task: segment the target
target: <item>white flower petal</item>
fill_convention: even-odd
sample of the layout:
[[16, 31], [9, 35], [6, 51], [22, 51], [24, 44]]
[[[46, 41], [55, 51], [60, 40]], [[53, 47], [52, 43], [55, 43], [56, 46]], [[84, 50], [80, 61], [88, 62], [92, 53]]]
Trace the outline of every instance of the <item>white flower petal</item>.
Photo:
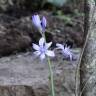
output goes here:
[[33, 43], [33, 49], [38, 50], [41, 48], [37, 45]]
[[42, 60], [45, 59], [45, 54], [44, 53], [40, 55], [40, 59]]
[[48, 49], [52, 44], [52, 42], [48, 42], [50, 43], [46, 43], [46, 49]]
[[33, 53], [37, 56], [39, 56], [41, 54], [40, 51], [36, 51]]
[[40, 38], [39, 42], [39, 46], [44, 46], [45, 40], [43, 37], [41, 38]]
[[46, 54], [47, 56], [54, 57], [55, 55], [54, 51], [48, 50], [47, 49]]
[[57, 43], [56, 45], [58, 49], [60, 49], [64, 50], [64, 45]]

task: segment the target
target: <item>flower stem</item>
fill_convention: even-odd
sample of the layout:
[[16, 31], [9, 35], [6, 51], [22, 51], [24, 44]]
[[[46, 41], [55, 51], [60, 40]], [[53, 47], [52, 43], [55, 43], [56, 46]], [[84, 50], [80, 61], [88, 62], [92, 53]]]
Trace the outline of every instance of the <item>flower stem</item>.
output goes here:
[[49, 73], [50, 78], [49, 76], [50, 79], [51, 87], [51, 95], [54, 96], [55, 96], [55, 91], [54, 84], [53, 73], [51, 64], [50, 59], [48, 56], [48, 59], [47, 57], [48, 61]]
[[[51, 87], [51, 96], [55, 96], [55, 89], [54, 84], [53, 73], [51, 64], [50, 59], [48, 56], [47, 58], [49, 70], [49, 79]], [[44, 37], [45, 38], [45, 42], [46, 42], [46, 37], [44, 32], [42, 35], [42, 37]]]

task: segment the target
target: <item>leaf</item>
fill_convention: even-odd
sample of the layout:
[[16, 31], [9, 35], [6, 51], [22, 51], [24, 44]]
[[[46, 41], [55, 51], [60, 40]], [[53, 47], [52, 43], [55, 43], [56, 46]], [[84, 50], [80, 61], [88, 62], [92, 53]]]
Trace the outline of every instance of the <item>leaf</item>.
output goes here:
[[47, 0], [47, 2], [51, 3], [56, 6], [62, 7], [68, 0]]

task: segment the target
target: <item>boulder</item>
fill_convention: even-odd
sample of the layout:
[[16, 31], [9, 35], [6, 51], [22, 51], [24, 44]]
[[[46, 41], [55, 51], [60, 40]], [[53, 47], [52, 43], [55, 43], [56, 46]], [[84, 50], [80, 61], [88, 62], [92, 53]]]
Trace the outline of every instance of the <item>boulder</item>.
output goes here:
[[[27, 52], [25, 53], [21, 53], [7, 57], [2, 57], [0, 60], [0, 96], [35, 96], [49, 96], [50, 92], [49, 72], [47, 61], [45, 59], [43, 62], [39, 59], [32, 54], [34, 53]], [[64, 61], [62, 55], [57, 52], [56, 57], [51, 59], [52, 67], [54, 76], [54, 80], [55, 86], [56, 96], [63, 96], [61, 95], [68, 96], [74, 96], [75, 86], [75, 69], [78, 62], [78, 58], [76, 61], [69, 62], [71, 61], [65, 60]], [[74, 53], [75, 51], [77, 53], [77, 57], [79, 57], [81, 49], [74, 49]]]
[[80, 84], [81, 88], [81, 92], [80, 92], [82, 96], [96, 96], [96, 85], [95, 87], [96, 81], [96, 23], [95, 25], [96, 21], [96, 8], [94, 0], [88, 0], [87, 5], [89, 8], [89, 12], [87, 13], [88, 15], [88, 20], [87, 18], [88, 22], [87, 23], [89, 27], [86, 28], [88, 28], [88, 32], [84, 47], [84, 51], [82, 57], [80, 68], [81, 69], [80, 72], [80, 78], [81, 82], [80, 80], [81, 84], [80, 82], [81, 86]]
[[0, 27], [0, 56], [5, 55], [7, 55], [13, 53], [17, 51], [19, 51], [23, 50], [27, 48], [31, 45], [32, 40], [31, 39], [26, 31], [24, 31], [17, 29], [14, 27], [13, 28], [10, 24], [12, 20], [13, 21], [16, 19], [12, 19], [12, 18], [5, 15], [1, 15], [0, 18], [1, 16], [1, 20], [0, 24], [1, 22]]

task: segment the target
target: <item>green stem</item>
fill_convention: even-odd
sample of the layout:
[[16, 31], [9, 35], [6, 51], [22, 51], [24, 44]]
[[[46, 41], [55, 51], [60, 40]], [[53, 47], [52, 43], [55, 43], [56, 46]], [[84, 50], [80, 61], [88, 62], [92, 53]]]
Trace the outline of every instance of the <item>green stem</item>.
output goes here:
[[[50, 59], [48, 56], [47, 58], [49, 70], [49, 74], [50, 78], [49, 76], [50, 79], [49, 79], [51, 87], [51, 96], [55, 96], [55, 91], [54, 84], [53, 73], [51, 64]], [[46, 42], [46, 38], [45, 34], [46, 33], [42, 34], [43, 35], [41, 36], [45, 38], [45, 42]]]
[[49, 77], [51, 81], [50, 84], [51, 82], [51, 92], [52, 96], [55, 96], [55, 91], [54, 84], [53, 73], [51, 64], [50, 59], [48, 56], [47, 60], [48, 58], [48, 62], [49, 72], [49, 76], [51, 77]]

